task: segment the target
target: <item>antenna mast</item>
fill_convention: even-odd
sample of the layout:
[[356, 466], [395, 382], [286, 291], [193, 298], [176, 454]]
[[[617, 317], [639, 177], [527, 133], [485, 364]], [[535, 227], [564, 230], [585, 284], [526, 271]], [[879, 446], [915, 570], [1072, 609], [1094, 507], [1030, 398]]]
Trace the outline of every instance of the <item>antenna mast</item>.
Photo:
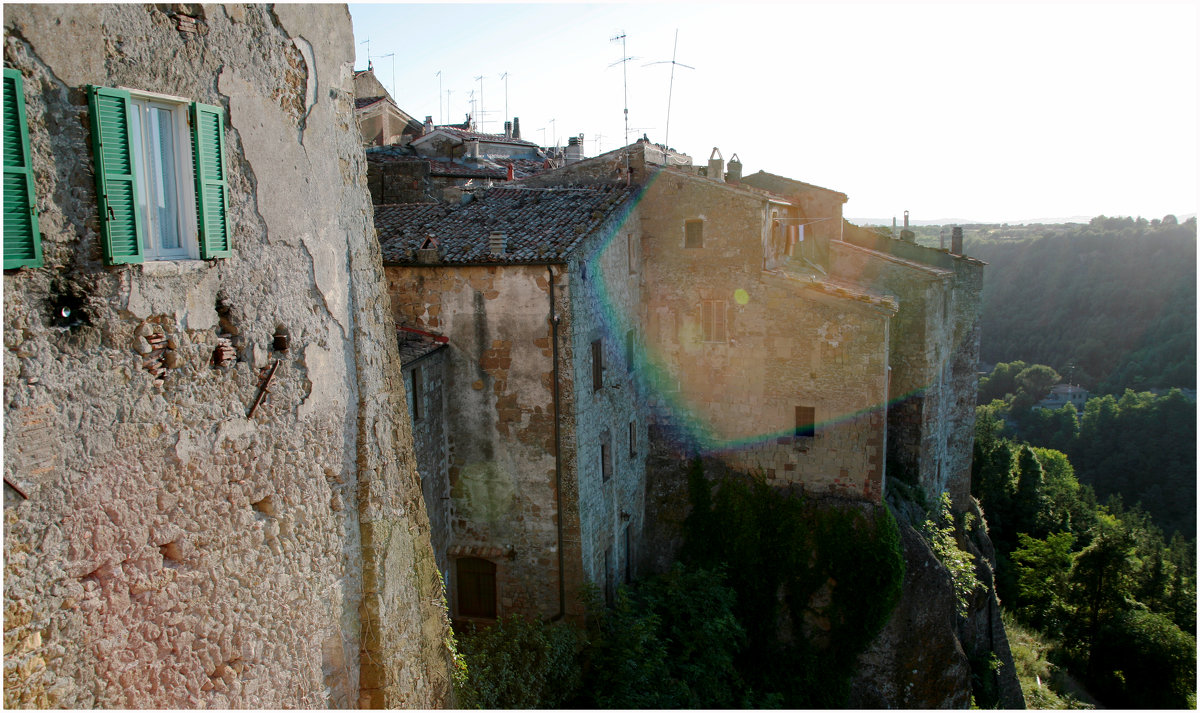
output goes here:
[[614, 37], [609, 41], [621, 41], [622, 45], [622, 59], [609, 65], [611, 67], [621, 63], [623, 67], [624, 97], [625, 146], [629, 144], [628, 140], [629, 126], [627, 70], [626, 66], [627, 62], [639, 58], [626, 56], [626, 34], [622, 30], [620, 35]]
[[[669, 88], [666, 127], [666, 134], [664, 142], [669, 148], [669, 128], [673, 88], [673, 79], [676, 65], [693, 70], [696, 68], [677, 62], [676, 57], [678, 38], [678, 29], [676, 29], [672, 58], [669, 62], [672, 66], [671, 71]], [[658, 64], [669, 63], [666, 61], [650, 62], [643, 66], [649, 66], [653, 64]]]
[[505, 109], [503, 121], [508, 122], [511, 118], [508, 112], [508, 82], [507, 80], [509, 75], [508, 72], [503, 72], [499, 77], [505, 82]]
[[480, 83], [479, 106], [479, 122], [478, 131], [483, 132], [483, 82], [484, 76], [480, 75], [475, 78]]
[[441, 93], [442, 95], [442, 72], [440, 69], [436, 74], [439, 80], [439, 89], [438, 93], [439, 109], [439, 124], [444, 124], [444, 116], [442, 112]]

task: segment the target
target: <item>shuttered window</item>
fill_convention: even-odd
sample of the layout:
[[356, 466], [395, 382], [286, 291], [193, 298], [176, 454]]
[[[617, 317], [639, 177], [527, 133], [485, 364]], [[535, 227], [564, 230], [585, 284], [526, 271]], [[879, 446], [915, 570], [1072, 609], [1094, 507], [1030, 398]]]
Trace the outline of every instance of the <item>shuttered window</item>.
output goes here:
[[223, 258], [231, 256], [231, 238], [228, 219], [228, 193], [222, 108], [176, 98], [91, 86], [88, 91], [104, 259], [110, 264], [137, 263], [147, 259]]
[[39, 267], [43, 264], [37, 213], [23, 90], [23, 78], [19, 71], [4, 68], [3, 76], [3, 269], [26, 267]]
[[726, 334], [726, 301], [704, 300], [702, 304], [701, 317], [703, 338], [703, 342], [712, 342], [723, 343], [727, 341]]
[[192, 139], [195, 173], [197, 207], [201, 257], [205, 259], [229, 257], [231, 253], [231, 241], [228, 220], [228, 187], [225, 168], [225, 140], [223, 132], [223, 109], [194, 102], [191, 106], [192, 114]]
[[102, 246], [105, 259], [109, 264], [138, 263], [143, 261], [142, 236], [137, 201], [137, 190], [131, 134], [131, 97], [128, 91], [94, 86], [90, 86], [88, 93], [95, 165], [95, 176], [100, 216]]

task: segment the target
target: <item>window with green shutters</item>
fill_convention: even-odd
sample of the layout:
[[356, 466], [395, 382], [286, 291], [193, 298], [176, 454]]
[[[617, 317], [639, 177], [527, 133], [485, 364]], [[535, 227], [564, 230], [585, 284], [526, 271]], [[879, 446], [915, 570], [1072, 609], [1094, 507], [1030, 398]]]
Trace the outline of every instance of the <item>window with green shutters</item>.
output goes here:
[[5, 68], [3, 74], [3, 268], [39, 267], [43, 264], [25, 107], [22, 75], [16, 70]]
[[227, 257], [231, 254], [222, 108], [131, 90], [89, 87], [97, 188], [105, 259], [110, 265], [145, 261]]

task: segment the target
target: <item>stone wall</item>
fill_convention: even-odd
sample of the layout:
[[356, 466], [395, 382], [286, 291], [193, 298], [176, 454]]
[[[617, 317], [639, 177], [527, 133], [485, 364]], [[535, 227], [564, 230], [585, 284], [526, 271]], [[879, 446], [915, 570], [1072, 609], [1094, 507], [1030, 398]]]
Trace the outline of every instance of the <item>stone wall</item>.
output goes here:
[[412, 427], [414, 449], [425, 507], [430, 523], [430, 537], [438, 569], [444, 581], [449, 579], [449, 560], [448, 555], [451, 539], [449, 472], [449, 445], [448, 436], [451, 425], [447, 417], [446, 355], [444, 348], [440, 348], [403, 366], [404, 381]]
[[[643, 265], [640, 259], [641, 229], [637, 215], [617, 215], [573, 252], [569, 269], [571, 338], [573, 359], [573, 440], [577, 455], [577, 476], [582, 566], [584, 577], [610, 595], [618, 584], [636, 577], [637, 551], [643, 535], [647, 444], [647, 413], [641, 406], [639, 377], [644, 366], [642, 324], [639, 318]], [[598, 344], [601, 361], [599, 389], [594, 378], [594, 344]], [[602, 448], [608, 449], [606, 469]]]
[[[4, 273], [5, 480], [5, 500], [5, 705], [42, 707], [261, 708], [443, 705], [449, 692], [446, 620], [412, 452], [399, 365], [353, 111], [350, 16], [342, 6], [21, 5], [5, 7], [5, 62], [23, 73], [45, 267]], [[232, 257], [210, 261], [171, 261], [109, 267], [102, 262], [86, 89], [87, 85], [121, 86], [199, 101], [224, 108]], [[277, 365], [270, 388], [251, 418], [247, 416], [270, 365]], [[235, 359], [213, 366], [220, 339], [230, 339]], [[58, 319], [65, 303], [74, 306], [70, 322]]]
[[[762, 469], [770, 480], [802, 484], [814, 490], [879, 500], [883, 488], [884, 410], [887, 389], [889, 305], [830, 290], [782, 272], [763, 272], [763, 247], [769, 233], [767, 198], [713, 181], [664, 171], [648, 186], [638, 208], [643, 220], [644, 307], [649, 359], [648, 377], [653, 379], [655, 420], [679, 426], [705, 451], [720, 450], [728, 463], [750, 470]], [[702, 221], [703, 247], [685, 248], [687, 221]], [[812, 409], [816, 432], [796, 437], [798, 409]], [[711, 325], [714, 313], [722, 327]]]
[[395, 323], [435, 331], [447, 337], [445, 387], [448, 440], [451, 536], [447, 589], [454, 615], [458, 615], [455, 562], [458, 557], [478, 557], [496, 564], [498, 615], [517, 612], [546, 617], [558, 612], [557, 515], [553, 377], [548, 266], [387, 267]]
[[433, 202], [429, 162], [423, 161], [414, 161], [372, 162], [368, 163], [367, 180], [373, 203], [380, 205], [410, 203]]

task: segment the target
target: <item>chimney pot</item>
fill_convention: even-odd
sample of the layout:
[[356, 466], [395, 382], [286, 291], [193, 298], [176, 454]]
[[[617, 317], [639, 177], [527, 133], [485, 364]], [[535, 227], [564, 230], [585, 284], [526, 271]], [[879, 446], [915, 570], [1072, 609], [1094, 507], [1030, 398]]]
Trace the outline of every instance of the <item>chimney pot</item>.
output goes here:
[[521, 139], [520, 131], [519, 122], [519, 117], [515, 117], [512, 121], [512, 138]]
[[505, 254], [506, 246], [506, 234], [499, 232], [492, 232], [489, 237], [489, 242], [490, 252], [495, 255], [501, 255]]
[[726, 180], [731, 183], [736, 183], [740, 182], [742, 175], [742, 164], [738, 155], [736, 153], [731, 156], [728, 165], [728, 172], [726, 175]]
[[504, 121], [505, 138], [513, 138], [513, 121]]
[[962, 227], [952, 227], [951, 248], [950, 253], [958, 255], [963, 255], [963, 231]]
[[714, 147], [710, 155], [707, 174], [709, 178], [719, 182], [724, 182], [724, 159], [718, 148]]

